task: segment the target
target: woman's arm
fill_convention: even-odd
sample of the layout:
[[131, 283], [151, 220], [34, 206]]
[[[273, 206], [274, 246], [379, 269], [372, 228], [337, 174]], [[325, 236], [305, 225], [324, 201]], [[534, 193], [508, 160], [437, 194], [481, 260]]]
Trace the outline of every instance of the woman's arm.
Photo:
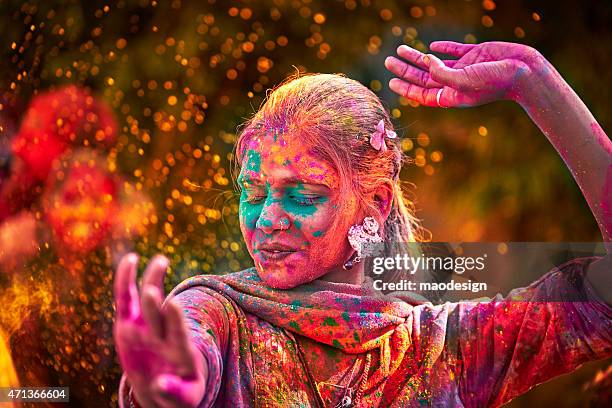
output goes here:
[[464, 44], [447, 41], [438, 41], [431, 44], [431, 50], [455, 56], [459, 59], [442, 61], [433, 55], [426, 55], [405, 45], [398, 47], [398, 54], [402, 59], [388, 57], [385, 63], [386, 67], [400, 77], [391, 80], [390, 88], [397, 93], [427, 106], [452, 107], [466, 107], [475, 106], [498, 100], [513, 100], [524, 108], [562, 157], [582, 191], [596, 219], [605, 241], [612, 241], [612, 185], [612, 143], [585, 105], [551, 64], [536, 50], [525, 45], [501, 42], [490, 42], [479, 44]]
[[389, 56], [385, 62], [386, 67], [400, 78], [391, 79], [389, 86], [394, 92], [427, 106], [450, 107], [471, 107], [498, 100], [513, 100], [522, 106], [560, 154], [579, 186], [597, 222], [605, 242], [608, 255], [592, 264], [587, 274], [588, 278], [603, 299], [612, 305], [612, 280], [609, 275], [612, 265], [612, 143], [585, 105], [556, 70], [538, 51], [525, 45], [500, 42], [489, 42], [481, 44], [464, 44], [447, 41], [438, 41], [431, 44], [431, 50], [455, 56], [459, 59], [442, 61], [432, 55], [426, 55], [405, 45], [400, 46], [397, 51], [401, 59]]
[[518, 79], [518, 87], [512, 98], [521, 105], [546, 136], [564, 160], [581, 190], [598, 224], [607, 248], [608, 255], [591, 264], [586, 276], [602, 299], [612, 305], [612, 242], [612, 142], [595, 119], [584, 103], [549, 62], [541, 55], [535, 59], [533, 70]]
[[551, 64], [538, 53], [527, 72], [518, 78], [516, 88], [510, 96], [521, 105], [559, 153], [565, 162], [582, 191], [585, 198], [599, 225], [604, 241], [612, 241], [612, 222], [610, 210], [612, 203], [612, 142], [582, 101]]
[[499, 295], [488, 302], [458, 302], [449, 319], [446, 341], [447, 350], [458, 357], [454, 372], [459, 388], [459, 394], [465, 407], [497, 407], [522, 394], [534, 386], [560, 375], [576, 370], [582, 363], [612, 357], [612, 308], [599, 300], [593, 293], [593, 288], [582, 278], [592, 258], [578, 258], [556, 268], [528, 287], [515, 289], [505, 299]]

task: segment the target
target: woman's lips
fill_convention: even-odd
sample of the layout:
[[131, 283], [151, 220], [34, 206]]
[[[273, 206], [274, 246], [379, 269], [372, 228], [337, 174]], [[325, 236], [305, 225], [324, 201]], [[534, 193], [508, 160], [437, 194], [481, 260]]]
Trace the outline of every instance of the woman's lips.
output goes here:
[[297, 250], [290, 246], [284, 244], [276, 243], [268, 243], [257, 246], [257, 253], [263, 261], [273, 262], [281, 261], [298, 252]]

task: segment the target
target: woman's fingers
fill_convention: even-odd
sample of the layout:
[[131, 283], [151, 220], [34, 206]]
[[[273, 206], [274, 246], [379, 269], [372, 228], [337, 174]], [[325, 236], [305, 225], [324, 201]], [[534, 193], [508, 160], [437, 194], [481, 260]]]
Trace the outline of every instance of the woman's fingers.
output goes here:
[[175, 350], [180, 354], [175, 355], [178, 371], [172, 374], [163, 374], [155, 378], [153, 382], [153, 387], [160, 395], [162, 402], [179, 402], [178, 406], [198, 406], [204, 395], [206, 381], [203, 357], [192, 342], [188, 333], [188, 327], [182, 311], [181, 307], [172, 300], [167, 300], [162, 309], [162, 314], [166, 328], [165, 339], [169, 347]]
[[183, 352], [182, 366], [188, 374], [192, 374], [196, 372], [196, 363], [193, 358], [193, 354], [194, 348], [188, 335], [188, 328], [180, 306], [171, 300], [168, 300], [162, 309], [162, 313], [165, 329], [165, 339], [174, 348]]
[[437, 99], [437, 94], [440, 88], [425, 88], [402, 80], [394, 77], [389, 83], [390, 89], [400, 95], [417, 102], [425, 106], [438, 106]]
[[426, 106], [437, 107], [450, 107], [462, 103], [469, 103], [462, 93], [457, 90], [470, 89], [470, 79], [464, 69], [455, 69], [454, 66], [458, 65], [456, 60], [448, 60], [444, 62], [432, 55], [426, 55], [406, 46], [400, 46], [397, 51], [411, 62], [424, 68], [422, 70], [412, 67], [405, 67], [401, 65], [402, 61], [392, 57], [388, 58], [385, 64], [390, 70], [404, 79], [394, 78], [389, 83], [390, 89], [400, 95]]
[[507, 59], [475, 63], [458, 69], [446, 66], [443, 62], [433, 55], [428, 55], [424, 60], [429, 66], [429, 70], [431, 77], [435, 80], [461, 92], [478, 94], [482, 96], [488, 93], [503, 92], [516, 74], [518, 69], [516, 61]]
[[424, 106], [437, 107], [457, 107], [474, 106], [477, 102], [471, 97], [455, 89], [446, 86], [442, 88], [426, 88], [413, 84], [408, 83], [397, 78], [390, 80], [389, 86], [392, 90], [402, 96], [415, 101]]
[[164, 325], [161, 313], [161, 308], [163, 301], [163, 297], [158, 288], [152, 285], [145, 285], [142, 289], [142, 293], [141, 297], [143, 318], [149, 327], [153, 335], [161, 339], [164, 337]]
[[123, 257], [117, 269], [114, 282], [114, 294], [116, 303], [117, 315], [119, 319], [127, 319], [140, 315], [140, 301], [136, 281], [138, 258], [137, 254], [131, 253]]
[[412, 64], [422, 69], [427, 70], [427, 65], [423, 61], [425, 54], [419, 51], [404, 44], [405, 45], [400, 45], [397, 49], [397, 54], [401, 57], [408, 61]]
[[[400, 45], [397, 50], [398, 56], [406, 60], [405, 62], [400, 59], [392, 56], [388, 57], [385, 61], [385, 67], [402, 79], [415, 84], [421, 87], [430, 88], [439, 88], [447, 84], [443, 83], [432, 76], [429, 68], [428, 55], [406, 45]], [[458, 60], [446, 60], [442, 63], [447, 67], [452, 68], [457, 64]]]
[[460, 58], [462, 57], [476, 46], [476, 44], [466, 44], [450, 41], [435, 41], [430, 44], [430, 48], [432, 51], [446, 54], [454, 56]]
[[424, 63], [428, 66], [431, 78], [439, 82], [457, 89], [464, 89], [473, 87], [471, 80], [466, 73], [464, 69], [455, 69], [444, 64], [440, 59], [433, 55], [429, 54], [423, 59]]
[[390, 71], [399, 77], [405, 80], [427, 88], [434, 87], [441, 87], [442, 85], [431, 79], [429, 73], [410, 65], [407, 63], [391, 56], [385, 60], [385, 67]]
[[155, 255], [150, 261], [144, 273], [141, 286], [141, 305], [143, 316], [150, 328], [153, 334], [161, 338], [163, 337], [164, 328], [161, 313], [161, 306], [163, 302], [163, 295], [164, 293], [163, 282], [169, 262], [167, 258], [160, 255]]
[[144, 273], [142, 281], [142, 289], [147, 285], [152, 285], [159, 289], [162, 294], [164, 293], [163, 281], [169, 264], [169, 260], [165, 256], [161, 255], [155, 255], [150, 261]]
[[162, 338], [164, 334], [164, 327], [160, 311], [163, 300], [164, 292], [164, 277], [168, 268], [168, 258], [161, 255], [155, 255], [149, 262], [142, 278], [142, 283], [140, 289], [142, 294], [140, 298], [141, 299], [142, 315], [155, 336]]

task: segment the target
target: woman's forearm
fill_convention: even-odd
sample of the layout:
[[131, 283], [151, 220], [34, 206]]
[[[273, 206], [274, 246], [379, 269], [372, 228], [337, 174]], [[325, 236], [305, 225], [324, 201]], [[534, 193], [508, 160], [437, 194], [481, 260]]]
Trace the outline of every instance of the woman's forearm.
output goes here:
[[518, 85], [513, 93], [512, 98], [522, 106], [560, 154], [580, 188], [600, 228], [604, 241], [612, 241], [612, 221], [611, 216], [612, 196], [612, 143], [586, 106], [551, 64], [542, 57], [537, 56], [529, 71], [518, 79]]

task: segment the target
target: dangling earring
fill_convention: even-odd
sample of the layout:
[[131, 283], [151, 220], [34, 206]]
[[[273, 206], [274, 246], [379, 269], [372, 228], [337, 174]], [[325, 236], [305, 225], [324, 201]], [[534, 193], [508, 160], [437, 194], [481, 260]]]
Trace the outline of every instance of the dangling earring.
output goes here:
[[373, 243], [379, 243], [383, 241], [379, 234], [378, 235], [379, 226], [378, 222], [372, 217], [365, 217], [362, 224], [356, 224], [350, 227], [348, 234], [348, 239], [352, 248], [356, 251], [343, 266], [343, 269], [348, 270], [352, 268], [355, 263], [360, 263], [364, 244]]

